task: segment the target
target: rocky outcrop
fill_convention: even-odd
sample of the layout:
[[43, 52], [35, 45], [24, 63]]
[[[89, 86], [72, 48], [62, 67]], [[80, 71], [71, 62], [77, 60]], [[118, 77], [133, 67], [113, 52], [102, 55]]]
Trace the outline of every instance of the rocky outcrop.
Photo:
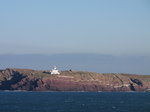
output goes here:
[[106, 74], [95, 73], [78, 71], [63, 71], [58, 75], [51, 75], [47, 72], [43, 71], [39, 71], [27, 69], [6, 69], [0, 71], [0, 90], [16, 90], [35, 91], [150, 91], [150, 76], [146, 75], [116, 74], [112, 73]]

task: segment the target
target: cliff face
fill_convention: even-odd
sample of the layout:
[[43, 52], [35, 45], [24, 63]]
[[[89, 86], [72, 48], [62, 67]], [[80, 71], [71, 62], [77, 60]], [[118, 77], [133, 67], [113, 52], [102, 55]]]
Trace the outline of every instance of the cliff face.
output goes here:
[[139, 75], [119, 74], [101, 74], [88, 72], [72, 71], [62, 71], [61, 74], [57, 75], [50, 75], [49, 73], [42, 71], [38, 71], [27, 69], [6, 69], [0, 71], [0, 90], [17, 90], [36, 91], [149, 91], [150, 89], [150, 76]]

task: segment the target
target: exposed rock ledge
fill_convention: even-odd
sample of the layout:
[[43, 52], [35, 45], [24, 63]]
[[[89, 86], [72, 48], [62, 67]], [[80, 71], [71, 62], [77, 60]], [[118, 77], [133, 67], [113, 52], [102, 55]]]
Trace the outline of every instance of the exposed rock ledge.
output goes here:
[[111, 74], [113, 73], [107, 74], [93, 73], [89, 72], [75, 71], [62, 71], [61, 74], [57, 75], [51, 75], [46, 72], [27, 69], [7, 69], [3, 70], [0, 70], [0, 90], [17, 90], [36, 91], [150, 91], [150, 76], [146, 75], [141, 75], [121, 74]]

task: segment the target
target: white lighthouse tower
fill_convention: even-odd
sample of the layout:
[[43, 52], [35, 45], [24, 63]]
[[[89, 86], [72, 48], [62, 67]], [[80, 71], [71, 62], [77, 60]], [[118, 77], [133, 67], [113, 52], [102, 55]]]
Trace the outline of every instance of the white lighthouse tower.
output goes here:
[[60, 74], [56, 66], [53, 66], [55, 67], [51, 70], [51, 74]]

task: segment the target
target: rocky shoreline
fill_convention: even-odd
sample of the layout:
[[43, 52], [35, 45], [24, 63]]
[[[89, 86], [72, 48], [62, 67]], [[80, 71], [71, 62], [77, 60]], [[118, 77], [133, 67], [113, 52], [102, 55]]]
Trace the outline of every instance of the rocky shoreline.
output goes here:
[[98, 92], [102, 91], [106, 92], [135, 91], [139, 91], [143, 92], [146, 91], [150, 91], [150, 75], [122, 74], [107, 73], [103, 74], [101, 73], [97, 73], [78, 71], [61, 71], [60, 74], [56, 75], [52, 75], [44, 71], [33, 70], [29, 69], [13, 69], [9, 68], [4, 70], [0, 70], [0, 90], [8, 90], [12, 91], [16, 90], [21, 91], [89, 91]]

